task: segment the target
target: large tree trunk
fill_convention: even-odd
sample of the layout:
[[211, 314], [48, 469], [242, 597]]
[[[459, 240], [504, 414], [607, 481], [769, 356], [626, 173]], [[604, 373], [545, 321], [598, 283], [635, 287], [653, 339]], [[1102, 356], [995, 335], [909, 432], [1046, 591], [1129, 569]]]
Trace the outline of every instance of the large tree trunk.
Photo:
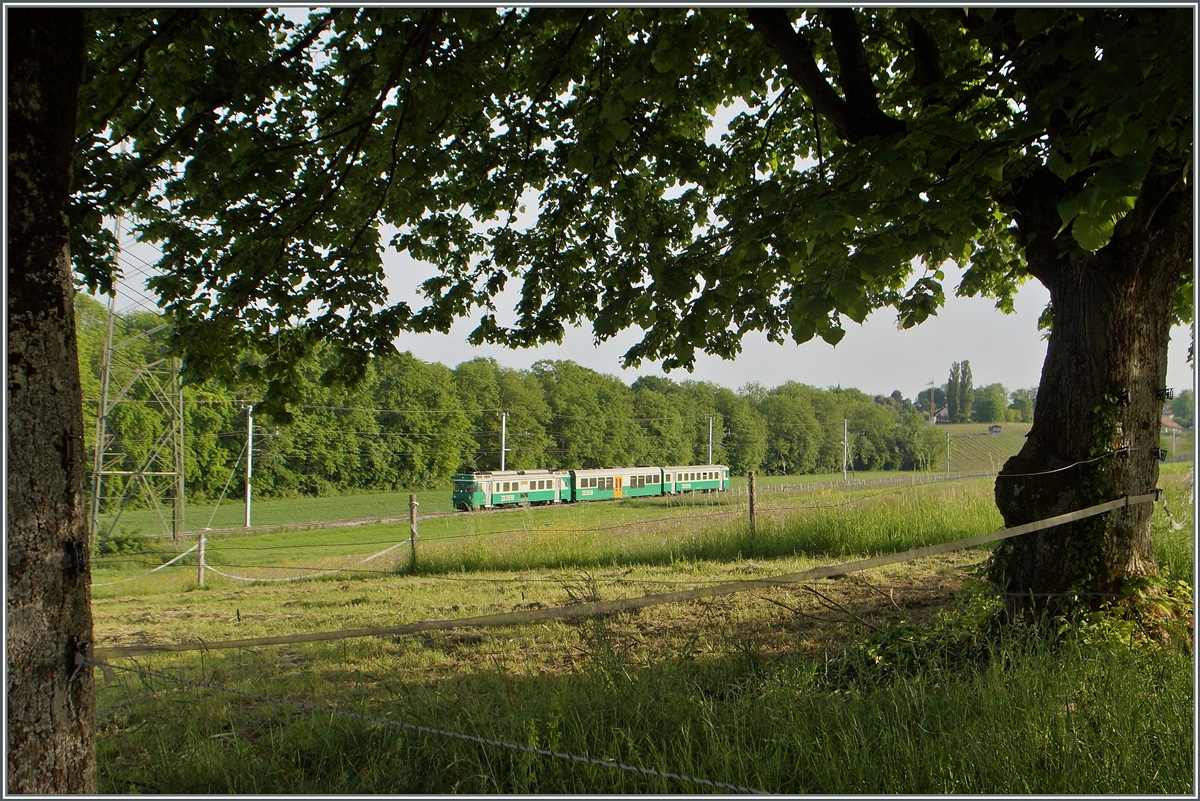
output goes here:
[[8, 229], [7, 684], [7, 792], [12, 793], [95, 793], [93, 670], [76, 665], [76, 652], [92, 640], [87, 534], [85, 510], [81, 396], [75, 335], [67, 215], [79, 91], [83, 76], [85, 47], [82, 10], [14, 8], [8, 11]]
[[[1165, 181], [1148, 180], [1138, 208], [1122, 222], [1110, 244], [1093, 254], [1063, 252], [1063, 239], [1056, 238], [1058, 217], [1054, 209], [1062, 187], [1044, 175], [1027, 185], [1019, 219], [1031, 271], [1050, 290], [1053, 322], [1039, 389], [1034, 423], [1022, 451], [1006, 463], [996, 482], [995, 499], [1008, 527], [1151, 491], [1157, 482], [1159, 436], [1162, 401], [1157, 393], [1165, 384], [1171, 306], [1181, 278], [1191, 267], [1192, 209], [1190, 189], [1154, 185]], [[989, 564], [990, 577], [1006, 594], [1010, 611], [1052, 608], [1077, 596], [1094, 606], [1121, 590], [1125, 578], [1156, 572], [1150, 536], [1151, 504], [1143, 504], [1002, 542]]]

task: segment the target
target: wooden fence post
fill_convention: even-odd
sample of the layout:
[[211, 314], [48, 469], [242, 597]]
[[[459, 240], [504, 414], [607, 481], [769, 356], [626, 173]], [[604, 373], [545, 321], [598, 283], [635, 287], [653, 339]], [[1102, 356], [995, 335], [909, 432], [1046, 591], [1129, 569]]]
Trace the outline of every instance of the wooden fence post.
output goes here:
[[411, 567], [415, 571], [417, 556], [417, 542], [418, 538], [417, 519], [417, 509], [420, 504], [416, 501], [415, 494], [410, 494], [410, 542], [412, 558]]
[[755, 496], [755, 475], [752, 470], [748, 474], [749, 520], [751, 543], [751, 555], [754, 555], [756, 540]]

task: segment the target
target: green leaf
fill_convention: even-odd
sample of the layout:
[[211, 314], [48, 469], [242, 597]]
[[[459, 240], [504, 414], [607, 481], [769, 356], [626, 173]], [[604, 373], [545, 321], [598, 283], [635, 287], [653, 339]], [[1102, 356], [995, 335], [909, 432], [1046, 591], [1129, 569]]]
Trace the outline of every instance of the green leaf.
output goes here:
[[823, 340], [829, 344], [836, 346], [846, 334], [845, 329], [837, 326], [829, 326], [821, 331], [820, 335]]

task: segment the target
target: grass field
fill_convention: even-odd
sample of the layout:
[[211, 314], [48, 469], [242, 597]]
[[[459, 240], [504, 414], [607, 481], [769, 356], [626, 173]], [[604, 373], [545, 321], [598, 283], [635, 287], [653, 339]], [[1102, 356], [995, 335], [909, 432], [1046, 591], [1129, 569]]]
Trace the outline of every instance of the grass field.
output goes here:
[[[410, 493], [402, 491], [357, 494], [337, 496], [252, 499], [252, 523], [254, 527], [296, 526], [318, 522], [407, 516]], [[218, 505], [214, 503], [189, 505], [186, 511], [185, 529], [192, 534], [207, 527], [218, 531], [245, 527], [245, 505], [243, 496], [228, 497]], [[152, 538], [164, 538], [169, 532], [153, 511], [142, 509], [131, 509], [123, 512], [116, 524], [117, 529]], [[843, 476], [838, 473], [791, 476], [757, 476], [755, 483], [766, 491], [776, 488], [840, 482]], [[414, 492], [421, 514], [440, 514], [455, 511], [450, 501], [451, 489], [448, 481], [444, 487]], [[928, 474], [893, 471], [859, 471], [850, 478], [866, 481], [893, 480], [897, 481], [918, 480]], [[745, 476], [733, 476], [730, 487], [735, 491], [745, 492], [747, 481]], [[111, 519], [104, 527], [111, 527]]]
[[[393, 727], [402, 722], [751, 788], [783, 793], [1190, 793], [1193, 789], [1192, 654], [1188, 631], [1163, 647], [1098, 636], [1095, 627], [1057, 637], [1020, 627], [989, 635], [984, 624], [995, 602], [969, 578], [988, 552], [975, 549], [877, 569], [855, 576], [595, 618], [321, 643], [164, 655], [138, 660], [138, 666], [180, 678], [231, 686], [251, 698], [123, 672], [98, 685], [98, 755], [102, 793], [701, 793], [724, 789]], [[987, 479], [937, 485], [765, 495], [756, 538], [750, 540], [743, 498], [702, 496], [685, 505], [633, 502], [425, 520], [415, 571], [404, 545], [387, 565], [300, 583], [244, 584], [214, 576], [197, 589], [194, 566], [95, 590], [96, 645], [218, 640], [460, 617], [630, 596], [767, 576], [989, 531], [1000, 525]], [[217, 537], [210, 554], [244, 572], [283, 576], [383, 549], [408, 534], [404, 526]], [[1159, 504], [1152, 528], [1159, 562], [1169, 577], [1192, 581], [1192, 519], [1183, 495], [1183, 465], [1170, 465], [1162, 478], [1177, 530]], [[271, 699], [359, 713], [376, 722], [281, 705]]]

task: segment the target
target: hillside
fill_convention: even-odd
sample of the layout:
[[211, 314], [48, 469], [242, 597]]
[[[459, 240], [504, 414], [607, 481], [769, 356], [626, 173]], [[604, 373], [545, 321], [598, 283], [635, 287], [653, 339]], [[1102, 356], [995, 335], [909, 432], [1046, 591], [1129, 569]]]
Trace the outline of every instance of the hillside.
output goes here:
[[1031, 423], [1017, 423], [1010, 422], [1001, 424], [1001, 433], [995, 436], [988, 433], [989, 424], [983, 423], [948, 424], [937, 428], [949, 433], [951, 442], [950, 467], [951, 472], [998, 471], [1006, 460], [1019, 452], [1031, 427]]

